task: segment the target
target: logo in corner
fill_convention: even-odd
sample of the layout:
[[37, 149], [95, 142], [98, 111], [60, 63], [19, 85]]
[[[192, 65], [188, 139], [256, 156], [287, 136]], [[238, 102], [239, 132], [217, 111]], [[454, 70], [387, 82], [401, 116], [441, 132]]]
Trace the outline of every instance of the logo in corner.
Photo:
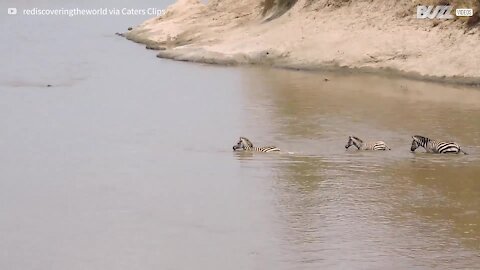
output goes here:
[[416, 18], [419, 19], [449, 19], [453, 19], [454, 17], [451, 13], [451, 12], [453, 8], [454, 7], [446, 5], [432, 6], [428, 6], [420, 5], [418, 6], [417, 7], [417, 11]]

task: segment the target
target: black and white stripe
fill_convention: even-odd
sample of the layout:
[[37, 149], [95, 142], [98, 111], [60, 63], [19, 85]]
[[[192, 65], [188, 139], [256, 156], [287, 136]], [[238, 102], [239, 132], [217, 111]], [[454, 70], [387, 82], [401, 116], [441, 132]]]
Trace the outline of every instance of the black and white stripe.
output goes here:
[[465, 154], [467, 154], [466, 152], [462, 150], [460, 146], [457, 143], [453, 142], [446, 142], [433, 140], [423, 136], [417, 135], [413, 136], [412, 135], [413, 142], [412, 140], [411, 150], [412, 152], [416, 150], [417, 148], [421, 146], [425, 149], [427, 153], [453, 153], [458, 154], [461, 152]]
[[250, 140], [244, 137], [240, 137], [240, 138], [236, 145], [233, 146], [233, 150], [236, 151], [245, 151], [264, 152], [276, 152], [280, 151], [280, 149], [274, 146], [257, 147], [253, 146], [253, 145]]
[[359, 150], [388, 150], [386, 149], [391, 150], [386, 144], [384, 141], [366, 142], [365, 142], [357, 137], [353, 136], [349, 136], [349, 140], [345, 146], [346, 149], [353, 145]]

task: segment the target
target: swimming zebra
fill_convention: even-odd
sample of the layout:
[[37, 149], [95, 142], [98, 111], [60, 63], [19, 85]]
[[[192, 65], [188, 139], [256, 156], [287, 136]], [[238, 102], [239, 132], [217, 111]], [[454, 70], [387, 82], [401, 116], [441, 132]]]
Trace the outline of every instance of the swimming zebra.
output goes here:
[[454, 153], [458, 154], [461, 152], [465, 154], [467, 154], [466, 152], [462, 150], [458, 144], [454, 142], [445, 142], [433, 140], [423, 136], [415, 135], [416, 136], [412, 136], [413, 142], [412, 140], [411, 151], [414, 152], [418, 147], [422, 146], [427, 152], [428, 153]]
[[386, 144], [386, 143], [382, 141], [370, 142], [365, 142], [357, 137], [353, 136], [349, 136], [349, 140], [345, 146], [346, 149], [353, 145], [359, 149], [357, 150], [391, 150]]
[[233, 146], [233, 150], [236, 151], [238, 150], [260, 152], [278, 152], [281, 150], [280, 149], [274, 146], [257, 147], [253, 146], [253, 145], [250, 140], [244, 137], [240, 137], [240, 138], [236, 145]]

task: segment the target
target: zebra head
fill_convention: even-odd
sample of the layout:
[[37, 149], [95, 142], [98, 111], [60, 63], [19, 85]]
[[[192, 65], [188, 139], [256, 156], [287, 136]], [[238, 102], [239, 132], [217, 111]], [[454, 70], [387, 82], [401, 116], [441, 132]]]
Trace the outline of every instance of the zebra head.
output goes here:
[[425, 147], [425, 146], [430, 139], [427, 138], [419, 135], [415, 135], [413, 136], [412, 137], [413, 141], [412, 139], [411, 151], [414, 152], [419, 146]]
[[253, 145], [250, 140], [244, 137], [240, 137], [239, 140], [236, 145], [233, 146], [233, 151], [240, 150], [245, 150], [249, 149], [253, 147]]
[[362, 145], [363, 141], [357, 137], [353, 136], [349, 136], [349, 138], [347, 144], [345, 146], [346, 150], [347, 149], [351, 146], [353, 145], [359, 149], [360, 149], [361, 143]]

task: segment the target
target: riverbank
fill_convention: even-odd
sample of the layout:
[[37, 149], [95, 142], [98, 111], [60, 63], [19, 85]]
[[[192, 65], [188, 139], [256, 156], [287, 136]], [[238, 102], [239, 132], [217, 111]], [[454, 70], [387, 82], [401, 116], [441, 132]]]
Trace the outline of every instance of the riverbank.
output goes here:
[[405, 0], [399, 1], [335, 1], [329, 0], [317, 1], [305, 0], [295, 1], [247, 0], [240, 3], [232, 0], [222, 1], [210, 1], [207, 5], [195, 0], [179, 0], [167, 9], [164, 15], [146, 21], [125, 34], [126, 38], [144, 44], [150, 49], [159, 50], [158, 57], [178, 60], [228, 65], [245, 64], [259, 64], [285, 68], [306, 69], [326, 69], [347, 68], [371, 71], [397, 72], [410, 77], [474, 84], [480, 83], [480, 32], [477, 12], [474, 17], [449, 20], [421, 20], [415, 18], [416, 7], [417, 3]]

